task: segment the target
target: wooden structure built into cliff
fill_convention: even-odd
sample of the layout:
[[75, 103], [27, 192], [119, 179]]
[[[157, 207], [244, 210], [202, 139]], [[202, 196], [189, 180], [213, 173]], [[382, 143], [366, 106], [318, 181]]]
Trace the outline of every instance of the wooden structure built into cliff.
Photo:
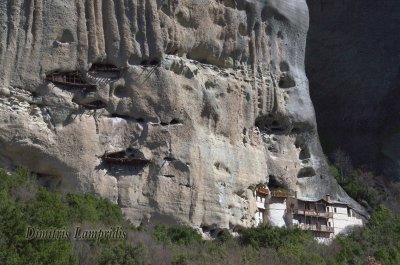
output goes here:
[[95, 78], [105, 79], [109, 79], [108, 81], [114, 80], [120, 78], [122, 73], [122, 68], [120, 68], [112, 64], [108, 63], [93, 63], [88, 72], [89, 75]]
[[51, 73], [46, 76], [46, 80], [47, 80], [57, 85], [60, 85], [68, 87], [77, 88], [84, 89], [82, 90], [94, 91], [97, 89], [97, 85], [90, 84], [83, 78], [79, 71], [66, 72], [62, 72], [56, 71]]
[[106, 153], [102, 156], [102, 159], [106, 162], [110, 164], [116, 164], [133, 165], [138, 166], [138, 165], [142, 166], [148, 164], [150, 161], [147, 159], [139, 157], [132, 151], [129, 149], [125, 150], [116, 152]]

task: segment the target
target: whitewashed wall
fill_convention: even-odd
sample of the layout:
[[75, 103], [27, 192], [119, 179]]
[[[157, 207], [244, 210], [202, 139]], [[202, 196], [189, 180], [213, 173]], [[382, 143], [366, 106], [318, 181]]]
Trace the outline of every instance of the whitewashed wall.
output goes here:
[[266, 204], [266, 197], [258, 194], [256, 196], [256, 202], [258, 210], [257, 211], [255, 214], [256, 227], [257, 226], [261, 224], [266, 222], [265, 218], [266, 220], [265, 214]]
[[263, 223], [264, 223], [264, 212], [259, 210], [258, 210], [255, 215], [256, 225], [257, 226]]
[[269, 223], [273, 226], [282, 227], [286, 226], [285, 218], [286, 210], [286, 199], [282, 198], [271, 198], [268, 205], [267, 206], [267, 215]]
[[[346, 231], [349, 228], [353, 226], [363, 226], [363, 222], [361, 218], [356, 217], [356, 216], [352, 209], [350, 209], [350, 217], [347, 206], [343, 205], [331, 205], [333, 206], [329, 206], [329, 211], [334, 213], [333, 214], [333, 220], [331, 219], [329, 220], [334, 228], [334, 234], [335, 236]], [[336, 213], [335, 211], [336, 208]]]

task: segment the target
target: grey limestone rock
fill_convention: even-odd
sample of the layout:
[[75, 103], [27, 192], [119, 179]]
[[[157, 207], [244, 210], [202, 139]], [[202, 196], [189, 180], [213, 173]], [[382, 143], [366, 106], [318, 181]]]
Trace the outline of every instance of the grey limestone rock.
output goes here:
[[255, 201], [253, 192], [257, 184], [270, 182], [294, 190], [305, 196], [322, 196], [329, 193], [358, 207], [326, 172], [326, 163], [317, 136], [314, 110], [309, 94], [304, 68], [305, 43], [308, 26], [308, 11], [305, 1], [289, 0], [258, 1], [254, 0], [204, 0], [164, 1], [147, 0], [35, 1], [18, 0], [0, 2], [0, 162], [10, 167], [22, 165], [37, 173], [43, 183], [55, 189], [66, 191], [90, 192], [110, 199], [121, 206], [128, 219], [135, 224], [154, 222], [176, 223], [199, 227], [237, 228], [254, 225]]

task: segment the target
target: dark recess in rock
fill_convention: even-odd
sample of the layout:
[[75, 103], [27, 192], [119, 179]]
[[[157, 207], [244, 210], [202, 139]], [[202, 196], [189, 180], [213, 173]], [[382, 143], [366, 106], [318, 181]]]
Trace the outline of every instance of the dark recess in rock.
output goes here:
[[400, 18], [399, 14], [400, 1], [359, 0], [347, 1], [325, 0], [321, 1], [307, 0], [310, 16], [310, 28], [307, 35], [306, 56], [306, 71], [310, 86], [310, 94], [315, 108], [319, 134], [321, 143], [326, 154], [330, 157], [336, 149], [340, 149], [350, 156], [355, 167], [363, 166], [380, 174], [390, 171], [399, 172], [399, 160], [395, 156], [389, 157], [385, 152], [384, 148], [385, 144], [400, 152], [400, 144], [393, 136], [398, 132], [398, 119], [400, 112], [400, 94], [399, 90], [400, 82], [400, 63], [398, 59], [400, 52]]
[[306, 167], [299, 170], [301, 171], [298, 172], [298, 176], [296, 177], [300, 178], [311, 177], [315, 176], [316, 173], [314, 169], [310, 167]]

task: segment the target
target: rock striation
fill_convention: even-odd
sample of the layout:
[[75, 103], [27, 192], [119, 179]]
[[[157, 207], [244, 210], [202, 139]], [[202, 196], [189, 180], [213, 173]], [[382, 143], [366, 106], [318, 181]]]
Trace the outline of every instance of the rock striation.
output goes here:
[[334, 197], [351, 203], [362, 211], [326, 172], [326, 163], [317, 136], [314, 110], [309, 94], [304, 68], [305, 43], [308, 27], [308, 9], [305, 1], [285, 0], [260, 1], [256, 0], [183, 0], [117, 0], [69, 1], [17, 0], [0, 3], [0, 162], [10, 167], [22, 164], [38, 174], [39, 181], [51, 188], [64, 191], [91, 192], [110, 199], [120, 205], [129, 220], [136, 224], [152, 222], [177, 223], [205, 229], [247, 227], [255, 224], [256, 205], [253, 193], [257, 185], [264, 183], [298, 191], [299, 195], [319, 197], [329, 193]]

